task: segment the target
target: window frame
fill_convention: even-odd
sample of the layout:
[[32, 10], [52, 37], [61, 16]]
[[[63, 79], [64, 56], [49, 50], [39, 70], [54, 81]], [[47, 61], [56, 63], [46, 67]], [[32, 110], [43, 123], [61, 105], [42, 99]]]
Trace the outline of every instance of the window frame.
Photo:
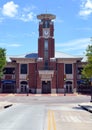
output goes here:
[[[65, 74], [73, 74], [73, 64], [71, 63], [66, 63], [65, 66]], [[71, 69], [69, 72], [68, 67], [66, 71], [66, 66], [67, 66], [70, 65], [71, 65]], [[70, 68], [70, 67], [69, 67], [69, 68]]]
[[[27, 74], [28, 72], [28, 64], [24, 63], [21, 63], [20, 66], [20, 74]], [[21, 66], [23, 65], [26, 65], [26, 71], [25, 72], [21, 72], [24, 70], [21, 70]]]

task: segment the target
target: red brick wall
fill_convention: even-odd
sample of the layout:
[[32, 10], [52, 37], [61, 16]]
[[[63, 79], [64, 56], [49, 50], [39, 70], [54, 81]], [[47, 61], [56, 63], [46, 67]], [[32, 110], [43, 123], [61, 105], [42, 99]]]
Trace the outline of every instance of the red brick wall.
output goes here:
[[41, 70], [44, 66], [44, 62], [43, 61], [39, 62], [41, 61], [38, 61], [37, 66], [37, 70]]
[[16, 83], [16, 87], [19, 88], [19, 63], [17, 63], [15, 70]]
[[54, 50], [55, 52], [54, 47], [54, 39], [50, 38], [49, 39], [49, 58], [53, 58], [54, 56]]
[[5, 77], [6, 80], [11, 80], [12, 78], [12, 74], [6, 74]]
[[29, 84], [30, 89], [31, 88], [35, 88], [37, 83], [36, 82], [36, 63], [29, 63], [29, 74], [28, 72], [29, 82], [28, 80]]
[[41, 77], [40, 79], [39, 74], [37, 74], [37, 89], [41, 89], [42, 85], [41, 82]]
[[64, 84], [64, 64], [62, 63], [57, 63], [57, 87], [59, 88], [63, 88]]
[[50, 61], [50, 67], [54, 70], [56, 70], [56, 62], [52, 61], [51, 63]]
[[[39, 38], [38, 41], [38, 57], [44, 57], [44, 38]], [[55, 52], [54, 47], [54, 39], [50, 38], [48, 40], [48, 45], [49, 43], [48, 48], [49, 58], [55, 57], [54, 56], [54, 50]]]
[[55, 70], [52, 80], [51, 88], [53, 89], [56, 88], [56, 71]]
[[44, 55], [44, 38], [39, 38], [38, 41], [38, 57], [43, 57]]
[[76, 67], [76, 63], [74, 63], [73, 66], [74, 70], [73, 71], [73, 81], [74, 79], [73, 85], [75, 89], [77, 86], [77, 76]]
[[39, 36], [42, 36], [43, 34], [42, 26], [43, 25], [39, 24]]
[[53, 38], [54, 34], [54, 28], [52, 23], [50, 26], [50, 36], [52, 36]]

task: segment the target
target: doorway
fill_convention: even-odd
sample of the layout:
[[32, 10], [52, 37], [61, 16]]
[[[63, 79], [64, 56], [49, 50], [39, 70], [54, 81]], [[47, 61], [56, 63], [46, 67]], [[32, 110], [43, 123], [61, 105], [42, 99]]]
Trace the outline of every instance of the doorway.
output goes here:
[[42, 93], [45, 94], [51, 93], [51, 81], [42, 81]]
[[66, 84], [66, 92], [68, 93], [72, 93], [73, 91], [72, 85], [72, 81], [67, 81]]
[[21, 93], [26, 93], [27, 91], [27, 82], [26, 81], [22, 81], [21, 84]]

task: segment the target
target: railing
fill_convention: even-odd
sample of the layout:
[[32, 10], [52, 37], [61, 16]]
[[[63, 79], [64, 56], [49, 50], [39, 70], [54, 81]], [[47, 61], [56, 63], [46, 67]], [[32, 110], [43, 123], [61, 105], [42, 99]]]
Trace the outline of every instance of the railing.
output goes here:
[[84, 86], [86, 85], [79, 85], [77, 88], [77, 92], [83, 94], [91, 94], [91, 86], [89, 85]]

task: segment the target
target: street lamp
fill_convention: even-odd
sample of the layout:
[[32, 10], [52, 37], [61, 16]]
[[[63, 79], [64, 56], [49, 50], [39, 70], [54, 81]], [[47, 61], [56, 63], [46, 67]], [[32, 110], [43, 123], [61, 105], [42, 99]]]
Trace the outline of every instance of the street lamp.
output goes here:
[[66, 96], [66, 75], [64, 75], [64, 96]]
[[26, 76], [27, 84], [26, 88], [27, 96], [29, 96], [29, 88], [28, 83], [29, 79], [29, 75]]
[[92, 77], [91, 80], [91, 98], [90, 102], [92, 102]]

